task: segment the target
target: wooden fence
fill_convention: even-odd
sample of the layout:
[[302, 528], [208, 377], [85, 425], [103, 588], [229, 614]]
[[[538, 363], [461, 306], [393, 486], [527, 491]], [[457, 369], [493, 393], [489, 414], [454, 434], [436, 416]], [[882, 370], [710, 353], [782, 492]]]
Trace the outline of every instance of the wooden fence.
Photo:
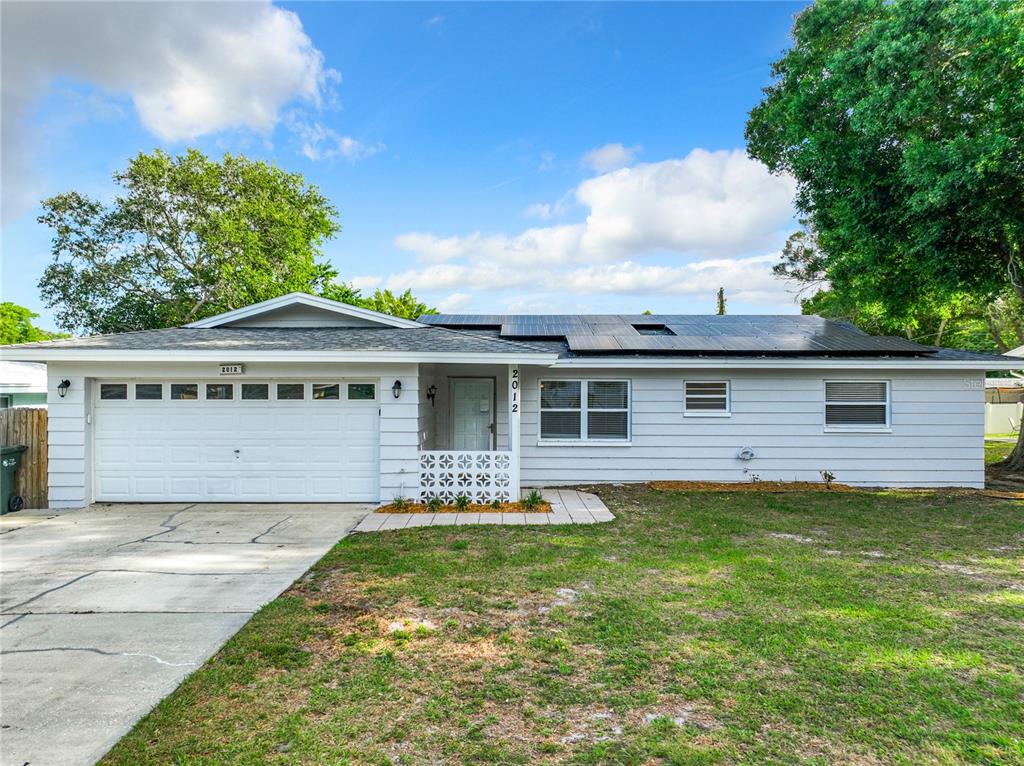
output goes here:
[[48, 443], [47, 434], [47, 410], [43, 408], [10, 408], [0, 410], [0, 444], [5, 446], [23, 444], [29, 448], [22, 456], [22, 462], [17, 474], [15, 492], [23, 497], [26, 508], [48, 508], [47, 485], [47, 466]]

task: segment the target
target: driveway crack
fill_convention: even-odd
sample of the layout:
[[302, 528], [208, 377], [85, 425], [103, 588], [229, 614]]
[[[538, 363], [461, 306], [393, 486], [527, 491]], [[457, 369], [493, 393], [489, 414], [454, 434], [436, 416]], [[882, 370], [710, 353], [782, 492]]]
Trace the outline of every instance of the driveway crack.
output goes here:
[[255, 544], [259, 544], [260, 538], [270, 534], [272, 532], [278, 527], [291, 519], [293, 515], [289, 515], [269, 527], [263, 532], [252, 538], [249, 542]]
[[154, 538], [177, 530], [184, 522], [177, 524], [172, 523], [178, 515], [196, 507], [199, 503], [193, 503], [168, 515], [164, 520], [158, 523], [162, 530], [138, 539], [119, 544], [117, 547], [122, 547], [134, 544], [149, 542]]
[[21, 649], [0, 651], [0, 656], [9, 655], [54, 652], [85, 652], [114, 657], [141, 657], [150, 659], [160, 664], [172, 667], [185, 667], [194, 666], [198, 663], [192, 662], [176, 663], [164, 660], [156, 655], [139, 652], [112, 652], [90, 647], [52, 647], [48, 648]]
[[85, 573], [59, 585], [47, 589], [24, 601], [1, 609], [0, 613], [11, 613], [18, 608], [23, 607], [49, 594], [69, 586], [87, 577], [97, 573], [98, 570], [94, 570]]

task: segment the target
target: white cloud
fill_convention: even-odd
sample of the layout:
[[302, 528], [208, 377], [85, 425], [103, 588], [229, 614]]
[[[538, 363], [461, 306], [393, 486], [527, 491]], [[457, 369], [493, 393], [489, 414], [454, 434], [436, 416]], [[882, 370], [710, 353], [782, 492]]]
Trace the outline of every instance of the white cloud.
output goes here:
[[[511, 291], [528, 294], [531, 305], [589, 300], [589, 296], [693, 296], [702, 300], [723, 285], [729, 297], [741, 302], [793, 306], [793, 298], [770, 272], [786, 233], [792, 225], [793, 180], [774, 176], [739, 150], [710, 152], [698, 148], [683, 158], [637, 165], [586, 179], [568, 197], [589, 209], [584, 222], [532, 227], [514, 235], [474, 233], [445, 237], [429, 232], [410, 232], [395, 238], [396, 247], [414, 254], [419, 266], [381, 278], [389, 289], [413, 289], [422, 293], [485, 292], [498, 299]], [[562, 200], [556, 205], [537, 203], [526, 212], [543, 220], [568, 206]]]
[[463, 310], [471, 304], [472, 300], [472, 296], [465, 293], [453, 293], [437, 301], [437, 307], [441, 312], [448, 313], [455, 313]]
[[344, 136], [316, 121], [310, 122], [296, 116], [291, 116], [287, 124], [300, 142], [300, 153], [308, 159], [316, 161], [341, 157], [352, 162], [367, 158], [384, 150], [383, 144], [369, 144], [363, 143], [349, 136]]
[[267, 135], [277, 123], [282, 107], [296, 99], [319, 108], [339, 75], [325, 66], [322, 53], [313, 45], [296, 14], [264, 2], [147, 2], [125, 3], [95, 2], [15, 2], [2, 4], [2, 25], [4, 202], [31, 173], [32, 131], [26, 123], [32, 107], [55, 79], [62, 78], [88, 83], [110, 93], [128, 95], [144, 127], [163, 141], [179, 141], [229, 129], [249, 129]]
[[581, 159], [581, 164], [586, 168], [598, 173], [604, 173], [626, 167], [633, 164], [637, 155], [643, 150], [639, 145], [627, 147], [620, 143], [610, 143], [587, 152]]
[[384, 280], [384, 286], [391, 290], [440, 291], [463, 289], [490, 291], [528, 289], [544, 293], [581, 296], [600, 294], [684, 296], [712, 295], [721, 286], [725, 286], [729, 296], [744, 301], [777, 300], [784, 291], [783, 286], [771, 276], [771, 266], [779, 260], [778, 252], [741, 259], [715, 259], [674, 266], [640, 264], [632, 261], [566, 269], [548, 269], [535, 265], [531, 268], [511, 270], [498, 264], [483, 262], [471, 264], [444, 264], [393, 274]]
[[590, 258], [615, 259], [655, 250], [665, 250], [702, 255], [764, 251], [781, 244], [784, 229], [790, 222], [795, 184], [791, 178], [771, 175], [763, 165], [747, 157], [741, 150], [708, 152], [697, 148], [683, 158], [625, 168], [584, 181], [576, 190], [576, 199], [590, 209], [582, 246]]
[[442, 238], [431, 233], [414, 232], [396, 237], [395, 244], [398, 248], [415, 253], [418, 261], [425, 263], [442, 263], [461, 258], [481, 264], [491, 263], [500, 268], [539, 265], [552, 266], [568, 262], [578, 251], [584, 228], [581, 224], [531, 228], [514, 237], [499, 235], [486, 236], [478, 232], [464, 236]]

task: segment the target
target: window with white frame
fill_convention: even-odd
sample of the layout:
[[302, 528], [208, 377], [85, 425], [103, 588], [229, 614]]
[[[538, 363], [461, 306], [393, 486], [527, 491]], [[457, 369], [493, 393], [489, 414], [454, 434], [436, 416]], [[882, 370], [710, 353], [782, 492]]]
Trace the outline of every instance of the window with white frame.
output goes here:
[[540, 439], [546, 440], [603, 441], [624, 441], [629, 439], [630, 387], [628, 381], [616, 380], [542, 380], [540, 384]]
[[889, 383], [885, 381], [825, 381], [825, 427], [837, 429], [883, 429], [889, 427]]
[[722, 416], [729, 415], [731, 411], [730, 386], [728, 381], [684, 381], [684, 415], [689, 416]]

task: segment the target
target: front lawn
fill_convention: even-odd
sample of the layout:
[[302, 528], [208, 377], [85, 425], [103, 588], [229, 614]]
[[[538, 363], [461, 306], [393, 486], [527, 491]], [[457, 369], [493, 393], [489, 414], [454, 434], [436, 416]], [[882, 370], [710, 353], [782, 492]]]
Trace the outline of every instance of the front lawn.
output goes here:
[[224, 649], [141, 722], [106, 758], [103, 764], [534, 764], [1024, 764], [1024, 501], [958, 495], [889, 493], [691, 494], [622, 486], [598, 491], [619, 519], [607, 525], [547, 527], [438, 527], [353, 536], [344, 540], [291, 590], [259, 613]]

